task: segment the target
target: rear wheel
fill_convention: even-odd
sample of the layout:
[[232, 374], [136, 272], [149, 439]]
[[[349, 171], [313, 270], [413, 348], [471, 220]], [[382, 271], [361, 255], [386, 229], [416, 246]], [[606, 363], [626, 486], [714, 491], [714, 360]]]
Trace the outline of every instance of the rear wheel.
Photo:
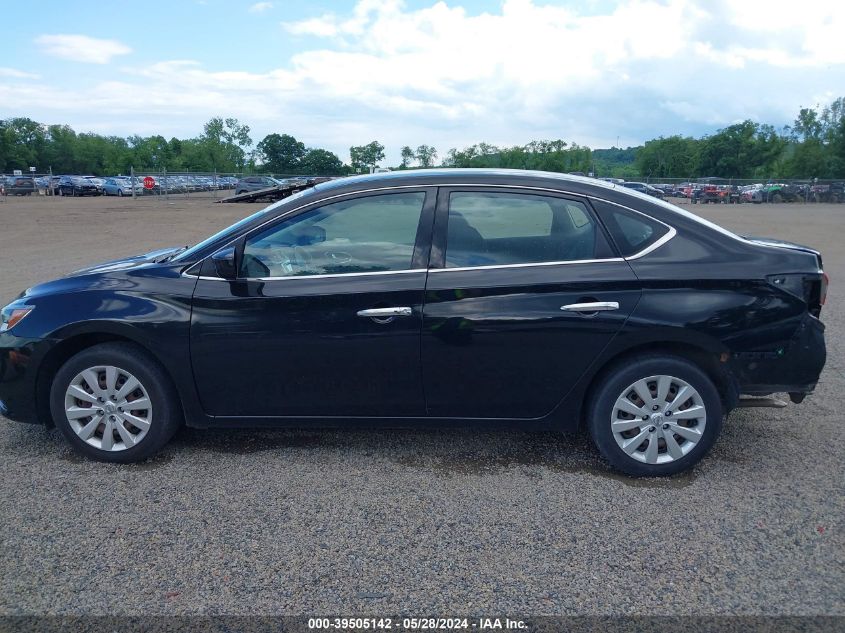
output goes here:
[[722, 424], [721, 400], [713, 383], [705, 373], [685, 359], [671, 356], [649, 356], [617, 367], [604, 378], [594, 393], [589, 405], [588, 421], [590, 433], [600, 452], [614, 468], [633, 476], [667, 476], [689, 469], [707, 453], [720, 433]]
[[74, 356], [63, 365], [53, 380], [50, 397], [51, 412], [56, 425], [76, 450], [96, 460], [125, 463], [140, 461], [152, 456], [166, 444], [181, 424], [181, 419], [176, 392], [162, 368], [141, 348], [127, 343], [108, 343], [92, 347]]

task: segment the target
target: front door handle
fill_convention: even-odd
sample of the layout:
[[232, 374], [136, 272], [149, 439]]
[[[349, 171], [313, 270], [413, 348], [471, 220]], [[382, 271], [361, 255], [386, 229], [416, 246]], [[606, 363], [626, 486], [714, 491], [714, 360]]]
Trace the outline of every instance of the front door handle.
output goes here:
[[412, 316], [412, 307], [389, 307], [387, 308], [377, 308], [361, 310], [357, 312], [357, 316], [369, 318], [378, 318], [382, 319], [390, 317], [401, 316]]
[[578, 303], [561, 306], [560, 310], [567, 311], [585, 313], [593, 313], [601, 311], [610, 311], [619, 309], [619, 302], [596, 302]]

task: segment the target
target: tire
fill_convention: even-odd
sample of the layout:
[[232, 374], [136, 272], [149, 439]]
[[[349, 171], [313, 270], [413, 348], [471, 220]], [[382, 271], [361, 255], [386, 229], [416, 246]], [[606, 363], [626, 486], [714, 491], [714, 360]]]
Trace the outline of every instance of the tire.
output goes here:
[[[164, 370], [145, 350], [133, 344], [125, 343], [105, 343], [86, 349], [69, 359], [59, 370], [53, 380], [50, 395], [51, 414], [57, 427], [76, 450], [92, 459], [106, 462], [129, 463], [145, 460], [159, 451], [171, 438], [182, 423], [178, 394]], [[150, 406], [142, 409], [128, 409], [126, 401], [144, 402]], [[119, 389], [131, 387], [130, 378], [139, 382], [138, 387], [127, 394], [121, 394]], [[83, 373], [98, 377], [96, 390], [90, 387]], [[110, 449], [103, 448], [107, 428], [111, 430]], [[91, 408], [92, 416], [77, 415], [87, 408]], [[76, 387], [75, 393], [83, 395], [84, 399], [74, 398], [72, 386]], [[110, 374], [114, 387], [110, 390], [107, 380]], [[96, 400], [99, 393], [106, 397], [102, 400]], [[127, 448], [127, 437], [133, 444]], [[68, 410], [78, 414], [69, 416]]]
[[[721, 399], [713, 383], [705, 373], [692, 363], [682, 358], [668, 355], [648, 355], [619, 365], [606, 374], [593, 393], [588, 404], [588, 425], [591, 436], [601, 454], [615, 469], [634, 477], [653, 477], [673, 475], [688, 470], [706, 455], [721, 432], [723, 416]], [[634, 403], [642, 402], [635, 388], [638, 382], [645, 380], [651, 402], [640, 406]], [[703, 407], [702, 415], [694, 420], [689, 412], [679, 421], [678, 414], [686, 410], [699, 411], [692, 407]], [[662, 402], [656, 393], [662, 378], [667, 394]], [[683, 388], [685, 394], [695, 394], [680, 402], [672, 402]], [[638, 410], [650, 414], [647, 422], [633, 412]], [[656, 447], [656, 454], [649, 451], [652, 441]], [[683, 435], [673, 432], [681, 426]], [[616, 430], [611, 427], [614, 420], [618, 422]], [[671, 451], [668, 442], [671, 437], [673, 446]], [[657, 412], [652, 411], [654, 406], [660, 406]], [[624, 404], [623, 399], [630, 403], [631, 407]], [[661, 402], [666, 405], [657, 405], [653, 402]], [[672, 432], [671, 436], [665, 434], [667, 430]], [[623, 450], [623, 443], [629, 451]], [[664, 415], [667, 410], [673, 413]]]
[[783, 202], [783, 198], [781, 194], [777, 193], [776, 193], [771, 196], [771, 200], [770, 201], [775, 204], [779, 204], [779, 203]]

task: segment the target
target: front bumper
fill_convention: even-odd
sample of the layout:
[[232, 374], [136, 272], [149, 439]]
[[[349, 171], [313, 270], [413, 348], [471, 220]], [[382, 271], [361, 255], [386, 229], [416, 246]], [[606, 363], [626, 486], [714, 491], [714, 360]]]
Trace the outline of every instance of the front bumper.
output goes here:
[[737, 381], [740, 394], [759, 395], [777, 393], [788, 393], [809, 394], [814, 390], [826, 361], [826, 348], [824, 336], [825, 327], [823, 322], [807, 314], [791, 339], [782, 346], [773, 350], [733, 353], [730, 362], [731, 371]]
[[0, 415], [19, 422], [36, 423], [41, 422], [38, 415], [36, 394], [38, 369], [45, 354], [51, 345], [48, 340], [17, 337], [8, 332], [0, 333]]

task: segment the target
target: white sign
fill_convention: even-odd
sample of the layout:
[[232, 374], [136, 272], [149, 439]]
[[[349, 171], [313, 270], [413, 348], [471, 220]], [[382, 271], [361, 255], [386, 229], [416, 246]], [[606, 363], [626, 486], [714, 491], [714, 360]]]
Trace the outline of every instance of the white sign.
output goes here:
[[20, 176], [22, 175], [22, 171], [18, 169], [14, 169], [16, 170], [13, 170], [13, 175], [16, 176]]
[[29, 169], [29, 171], [34, 173], [36, 171], [36, 167], [32, 166], [30, 166]]

